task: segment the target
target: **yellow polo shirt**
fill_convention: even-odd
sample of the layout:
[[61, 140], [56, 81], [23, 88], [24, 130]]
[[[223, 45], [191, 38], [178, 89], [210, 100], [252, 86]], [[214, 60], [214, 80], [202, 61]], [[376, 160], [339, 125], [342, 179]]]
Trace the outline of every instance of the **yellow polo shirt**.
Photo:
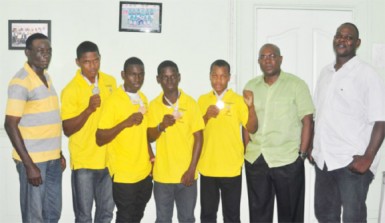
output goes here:
[[[150, 156], [148, 152], [147, 129], [148, 119], [145, 113], [142, 123], [122, 130], [107, 146], [108, 162], [109, 171], [115, 182], [122, 183], [135, 183], [144, 179], [150, 174], [151, 168]], [[111, 129], [120, 123], [134, 113], [138, 112], [140, 105], [138, 104], [133, 104], [126, 92], [120, 87], [106, 100], [102, 107], [102, 112], [98, 126], [99, 129]], [[138, 92], [146, 108], [148, 107], [148, 102], [146, 97], [142, 92]]]
[[[194, 137], [192, 134], [204, 128], [204, 122], [198, 105], [194, 99], [180, 90], [181, 93], [179, 99], [179, 111], [182, 112], [182, 116], [174, 125], [167, 128], [159, 137], [156, 141], [156, 160], [154, 165], [153, 176], [155, 181], [162, 183], [180, 183], [183, 175], [188, 168], [191, 162], [193, 149]], [[149, 108], [149, 128], [155, 127], [162, 121], [165, 114], [172, 114], [174, 109], [162, 103], [163, 93], [162, 93], [151, 102]], [[198, 172], [195, 173], [195, 180], [198, 176]]]
[[[244, 148], [241, 135], [241, 126], [246, 126], [248, 119], [248, 109], [242, 97], [231, 90], [228, 90], [222, 99], [225, 105], [216, 118], [211, 118], [206, 124], [204, 131], [204, 142], [201, 155], [198, 166], [198, 169], [201, 174], [205, 176], [218, 177], [232, 177], [240, 175], [244, 159]], [[207, 94], [201, 96], [198, 101], [199, 106], [203, 115], [204, 115], [210, 105], [216, 105], [217, 99], [213, 91], [212, 91]]]
[[[86, 169], [104, 169], [106, 166], [106, 146], [99, 147], [96, 143], [96, 137], [95, 137], [97, 126], [101, 113], [101, 109], [99, 108], [91, 114], [85, 124], [80, 130], [69, 137], [70, 162], [70, 166], [73, 170], [85, 168]], [[92, 95], [93, 86], [88, 84], [82, 75], [79, 69], [74, 77], [62, 91], [61, 96], [61, 116], [63, 120], [71, 119], [77, 116], [87, 108], [89, 104], [89, 99]], [[100, 92], [101, 102], [102, 106], [106, 99], [116, 88], [116, 82], [115, 78], [99, 71], [98, 86]]]

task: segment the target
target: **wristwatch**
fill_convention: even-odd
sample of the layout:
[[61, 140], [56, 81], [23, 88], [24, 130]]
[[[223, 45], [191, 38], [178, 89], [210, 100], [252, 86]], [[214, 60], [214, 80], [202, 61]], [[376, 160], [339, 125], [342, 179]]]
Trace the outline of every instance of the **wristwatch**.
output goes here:
[[307, 157], [308, 153], [307, 152], [303, 152], [299, 151], [298, 153], [300, 158], [303, 160], [305, 160]]

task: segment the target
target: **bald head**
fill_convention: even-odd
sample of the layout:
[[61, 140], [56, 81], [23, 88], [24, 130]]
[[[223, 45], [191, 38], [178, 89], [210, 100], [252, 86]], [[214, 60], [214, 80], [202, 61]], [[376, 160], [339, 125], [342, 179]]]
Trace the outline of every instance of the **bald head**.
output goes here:
[[260, 56], [262, 52], [267, 48], [271, 49], [274, 53], [277, 56], [281, 56], [281, 55], [279, 47], [273, 44], [269, 43], [265, 44], [261, 47], [261, 48], [259, 52], [259, 54]]

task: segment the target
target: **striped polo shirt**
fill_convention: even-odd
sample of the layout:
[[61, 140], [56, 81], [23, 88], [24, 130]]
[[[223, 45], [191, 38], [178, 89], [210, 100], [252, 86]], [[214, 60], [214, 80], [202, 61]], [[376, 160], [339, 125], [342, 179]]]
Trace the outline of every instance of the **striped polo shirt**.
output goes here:
[[[37, 163], [56, 159], [60, 158], [61, 144], [61, 129], [62, 129], [58, 99], [57, 94], [47, 73], [44, 74], [48, 83], [48, 89], [27, 63], [25, 63], [23, 68], [13, 77], [8, 86], [8, 97], [6, 109], [6, 115], [17, 117], [21, 117], [19, 128], [27, 150], [33, 161]], [[14, 148], [12, 156], [15, 160], [21, 160]]]

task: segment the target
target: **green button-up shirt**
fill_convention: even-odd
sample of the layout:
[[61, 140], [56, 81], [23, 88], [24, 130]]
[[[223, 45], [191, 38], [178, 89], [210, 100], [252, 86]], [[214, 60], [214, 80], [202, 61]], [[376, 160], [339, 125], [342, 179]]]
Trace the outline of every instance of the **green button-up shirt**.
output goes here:
[[280, 167], [294, 162], [298, 157], [299, 146], [301, 142], [302, 118], [307, 115], [314, 113], [314, 108], [311, 96], [308, 87], [304, 81], [294, 75], [287, 73], [281, 71], [279, 77], [273, 85], [269, 86], [264, 80], [263, 75], [250, 80], [246, 85], [244, 89], [253, 91], [254, 95], [254, 104], [258, 119], [258, 131], [254, 134], [250, 135], [251, 140], [247, 146], [246, 150], [245, 159], [252, 164], [262, 153], [269, 167]]

